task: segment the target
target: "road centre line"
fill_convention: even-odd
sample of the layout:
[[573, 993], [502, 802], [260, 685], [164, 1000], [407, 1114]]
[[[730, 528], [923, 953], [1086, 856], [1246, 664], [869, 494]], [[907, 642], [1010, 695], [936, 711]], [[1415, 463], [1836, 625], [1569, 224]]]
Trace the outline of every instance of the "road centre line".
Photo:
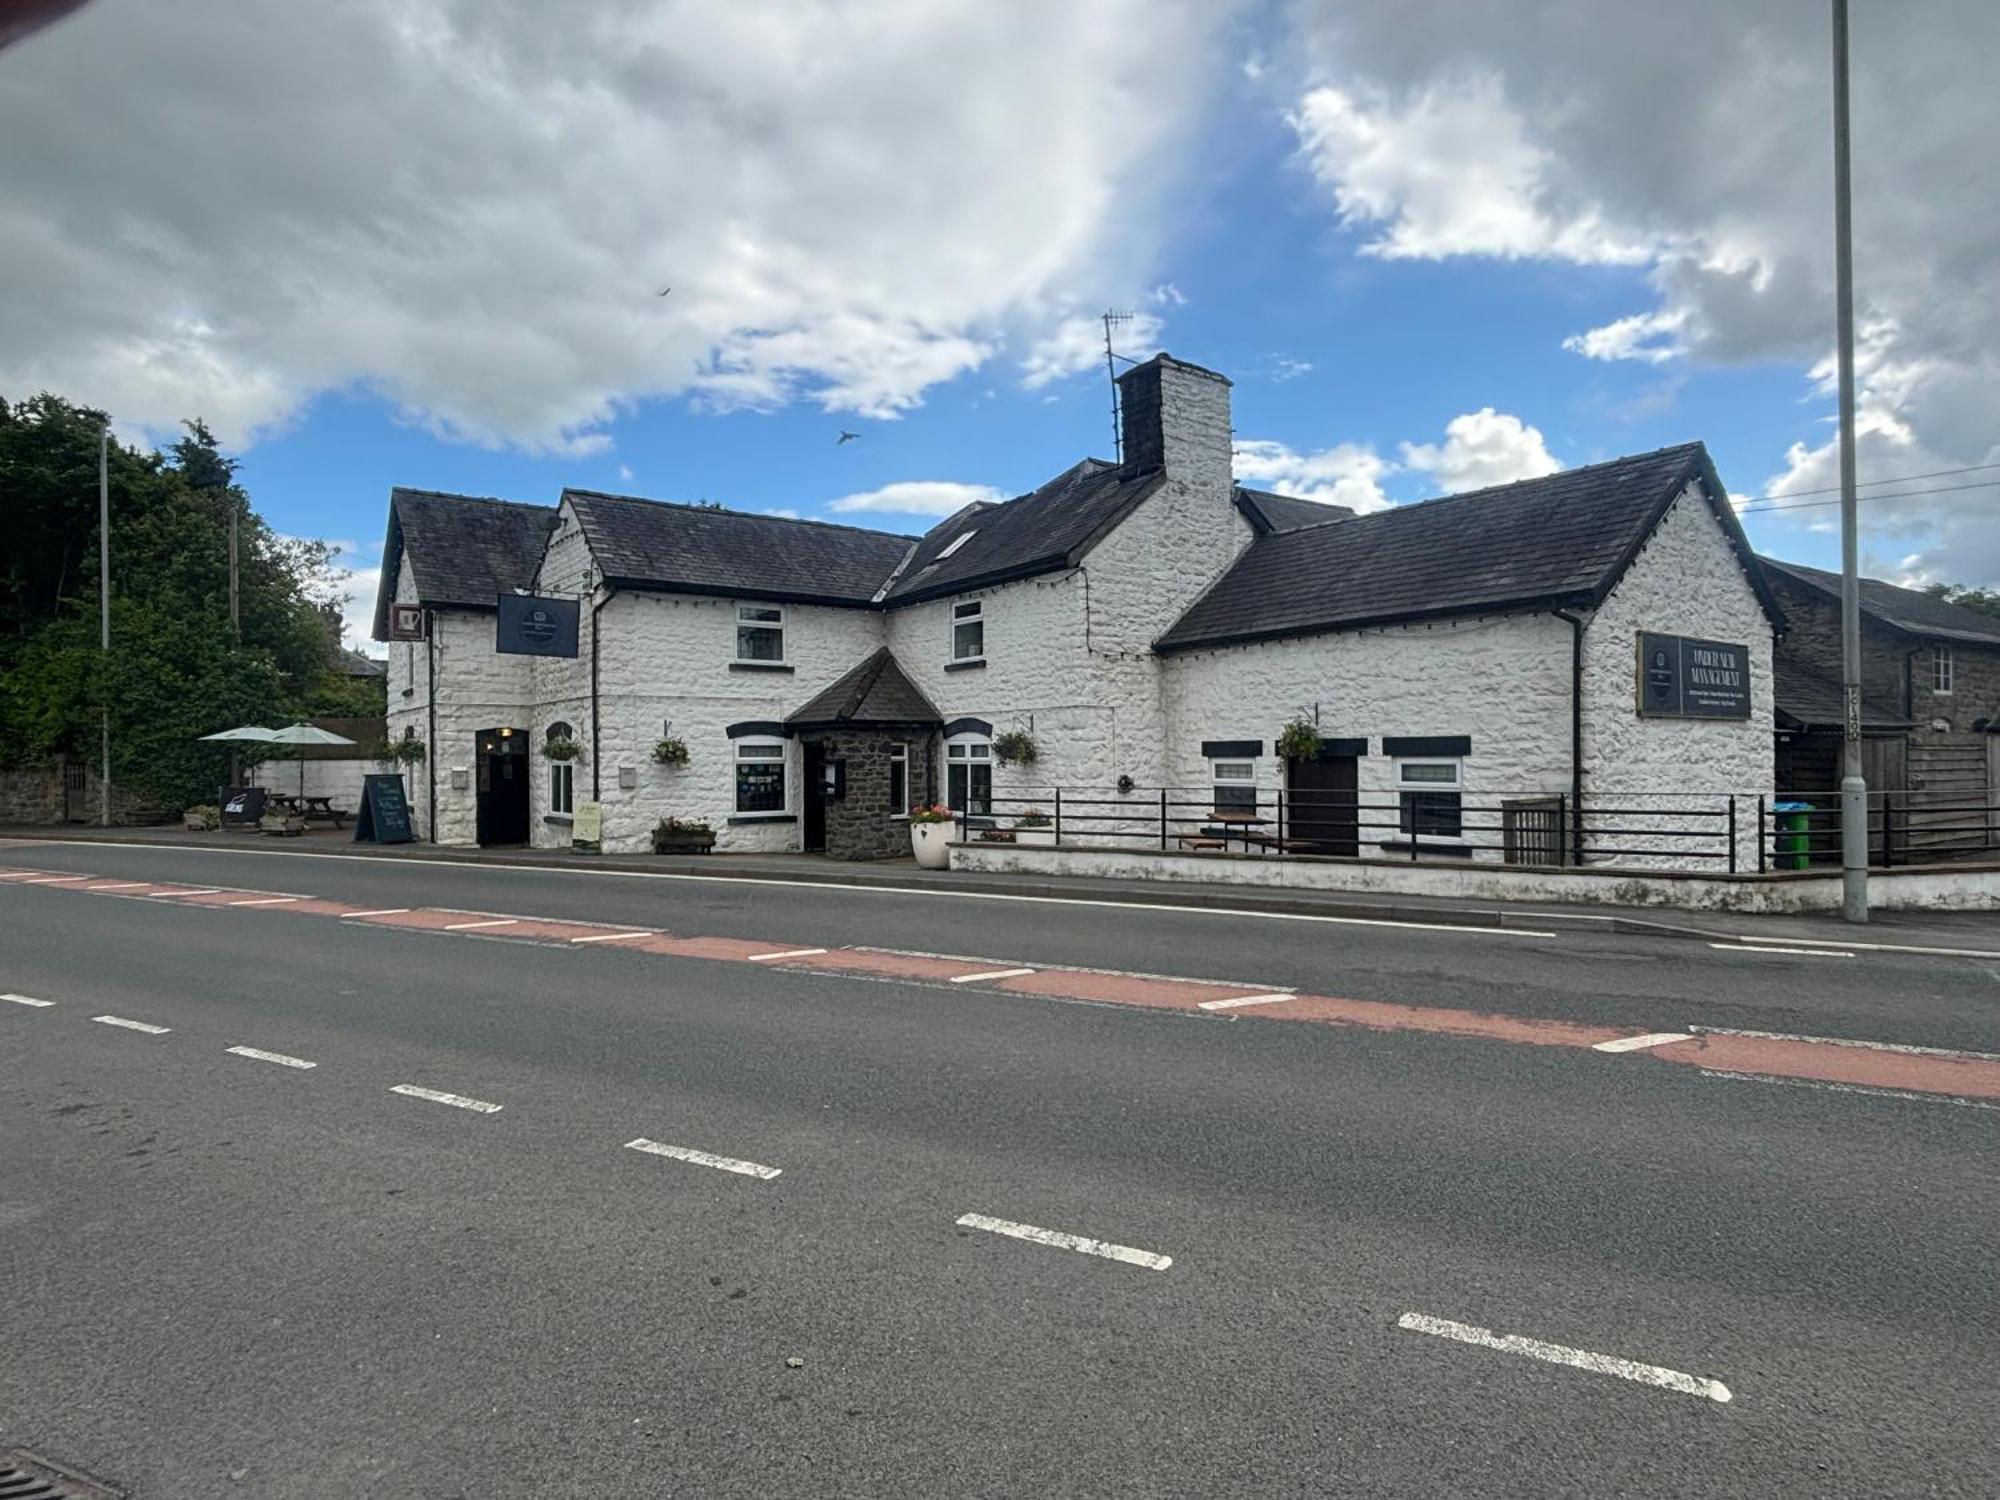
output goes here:
[[755, 963], [820, 955], [826, 953], [828, 949], [821, 947], [812, 947], [790, 950], [784, 950], [747, 955], [747, 961]]
[[1593, 1044], [1593, 1050], [1612, 1054], [1648, 1049], [1672, 1043], [1694, 1039], [1692, 1032], [1657, 1032], [1624, 1037]]
[[569, 941], [575, 944], [590, 944], [623, 940], [657, 935], [649, 928], [572, 937]]
[[153, 886], [159, 883], [151, 881], [135, 881], [113, 884], [97, 885], [92, 887], [93, 892], [99, 892], [134, 889]]
[[713, 1154], [703, 1151], [656, 1142], [646, 1138], [638, 1138], [626, 1143], [625, 1148], [765, 1180], [774, 1179], [781, 1175], [782, 1169]]
[[294, 903], [304, 898], [297, 896], [277, 896], [236, 900], [226, 904], [231, 907], [261, 906]]
[[1520, 1355], [1725, 1403], [1733, 1399], [1731, 1391], [1719, 1381], [1609, 1355], [1604, 1355], [1516, 1335], [1495, 1335], [1491, 1330], [1419, 1313], [1404, 1313], [1396, 1324], [1400, 1328], [1507, 1353]]
[[388, 908], [345, 913], [341, 914], [341, 920], [353, 920], [372, 917], [401, 914], [406, 914], [411, 908]]
[[229, 1053], [247, 1058], [274, 1063], [297, 1069], [311, 1069], [317, 1066], [314, 1062], [283, 1054], [267, 1051], [253, 1047], [238, 1045], [224, 1049]]
[[1852, 958], [1856, 956], [1853, 952], [1818, 948], [1761, 946], [1740, 942], [1712, 942], [1708, 945], [1713, 949], [1728, 952], [1747, 952], [1793, 956], [1812, 956], [1819, 957]]
[[451, 932], [475, 930], [519, 925], [521, 919], [513, 918], [503, 918], [447, 925], [440, 930]]
[[955, 976], [950, 977], [949, 982], [953, 984], [963, 984], [1031, 975], [1037, 971], [1030, 967], [1015, 967]]
[[1976, 1099], [1957, 1095], [1927, 1093], [1813, 1079], [1795, 1078], [1733, 1070], [1703, 1068], [1699, 1070], [1703, 1077], [1724, 1081], [1749, 1082], [1885, 1098], [1901, 1101], [1954, 1106], [1984, 1110], [2000, 1110], [2000, 1101]]
[[54, 1006], [55, 1002], [17, 993], [0, 993], [0, 1001], [12, 1002], [23, 1006], [35, 1008], [49, 1008]]
[[1173, 1265], [1171, 1257], [1083, 1236], [995, 1218], [977, 1213], [967, 1213], [955, 1221], [958, 1226], [977, 1229], [1052, 1247], [1065, 1249], [1162, 1271]]
[[408, 1084], [391, 1085], [390, 1092], [485, 1114], [497, 1113], [503, 1108], [501, 1104], [483, 1101], [456, 1094]]
[[[305, 850], [222, 848], [174, 849], [170, 845], [91, 839], [62, 841], [102, 848], [280, 858], [301, 858], [430, 867], [437, 866], [600, 878], [635, 879], [795, 888], [943, 898], [1154, 911], [1186, 916], [1201, 915], [1396, 928], [1554, 940], [1559, 934], [1552, 931], [1304, 913], [1162, 903], [1112, 902], [1083, 897], [1070, 897], [839, 882], [633, 870], [581, 869], [558, 866], [403, 856], [336, 854]], [[2000, 957], [1998, 950], [1977, 956]]]
[[1263, 1005], [1295, 1000], [1297, 996], [1292, 993], [1269, 993], [1198, 1002], [1198, 1008], [1207, 1011], [1216, 1011]]
[[50, 876], [44, 875], [25, 880], [19, 883], [28, 884], [72, 883], [91, 879], [89, 875], [62, 875]]
[[92, 1021], [152, 1035], [168, 1034], [171, 1028], [151, 1024], [107, 1014], [93, 1017]]
[[1925, 1056], [1931, 1056], [1982, 1061], [2000, 1061], [2000, 1053], [1881, 1042], [1816, 1035], [1692, 1025], [1689, 1030], [1696, 1034], [1741, 1037], [1762, 1040], [1790, 1041]]

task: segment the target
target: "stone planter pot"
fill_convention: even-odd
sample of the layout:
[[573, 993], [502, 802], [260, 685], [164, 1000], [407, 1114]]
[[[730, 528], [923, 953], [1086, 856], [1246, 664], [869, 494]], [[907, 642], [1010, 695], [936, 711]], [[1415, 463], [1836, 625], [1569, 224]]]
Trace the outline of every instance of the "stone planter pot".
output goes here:
[[1046, 827], [1017, 827], [1013, 830], [1014, 842], [1018, 845], [1028, 845], [1052, 847], [1056, 844], [1055, 832], [1052, 826]]
[[949, 822], [911, 823], [910, 830], [913, 854], [919, 867], [927, 869], [946, 869], [949, 861], [949, 845], [953, 832], [953, 824]]

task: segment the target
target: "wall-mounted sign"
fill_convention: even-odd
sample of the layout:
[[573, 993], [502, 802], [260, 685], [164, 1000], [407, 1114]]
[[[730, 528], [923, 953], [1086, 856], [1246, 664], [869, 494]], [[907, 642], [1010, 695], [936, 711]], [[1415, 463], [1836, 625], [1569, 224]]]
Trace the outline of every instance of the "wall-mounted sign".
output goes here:
[[1751, 715], [1748, 646], [1649, 632], [1637, 633], [1637, 683], [1638, 713], [1648, 716], [1747, 720]]
[[500, 595], [497, 602], [496, 653], [574, 658], [578, 656], [579, 605], [577, 600], [527, 595]]
[[395, 603], [390, 606], [389, 616], [390, 636], [391, 641], [420, 641], [425, 639], [425, 621], [423, 607], [419, 604]]

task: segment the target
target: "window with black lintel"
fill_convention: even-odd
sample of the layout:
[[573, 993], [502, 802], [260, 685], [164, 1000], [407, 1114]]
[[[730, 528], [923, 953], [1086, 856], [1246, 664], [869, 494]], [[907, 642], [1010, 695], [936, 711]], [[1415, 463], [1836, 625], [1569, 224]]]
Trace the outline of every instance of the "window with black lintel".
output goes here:
[[1459, 762], [1455, 760], [1404, 760], [1396, 762], [1400, 830], [1414, 839], [1425, 837], [1459, 839], [1463, 828]]
[[786, 810], [785, 749], [783, 740], [739, 740], [736, 745], [735, 788], [735, 809], [738, 814], [781, 813]]

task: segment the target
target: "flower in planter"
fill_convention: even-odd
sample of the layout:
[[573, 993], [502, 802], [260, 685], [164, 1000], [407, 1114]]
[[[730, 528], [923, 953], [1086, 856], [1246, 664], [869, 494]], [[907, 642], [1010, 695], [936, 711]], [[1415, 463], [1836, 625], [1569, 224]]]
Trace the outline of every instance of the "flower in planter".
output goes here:
[[996, 736], [992, 742], [992, 752], [995, 759], [1003, 766], [1011, 764], [1033, 765], [1037, 757], [1037, 749], [1032, 738], [1026, 732], [1010, 731]]
[[652, 758], [658, 764], [678, 768], [688, 766], [690, 754], [686, 743], [678, 737], [668, 736], [658, 741], [652, 751]]
[[930, 805], [920, 804], [911, 807], [908, 820], [915, 824], [932, 824], [952, 821], [957, 816], [947, 804], [939, 803]]
[[1018, 829], [1023, 828], [1035, 829], [1052, 827], [1051, 818], [1036, 808], [1031, 808], [1017, 819], [1014, 826]]

